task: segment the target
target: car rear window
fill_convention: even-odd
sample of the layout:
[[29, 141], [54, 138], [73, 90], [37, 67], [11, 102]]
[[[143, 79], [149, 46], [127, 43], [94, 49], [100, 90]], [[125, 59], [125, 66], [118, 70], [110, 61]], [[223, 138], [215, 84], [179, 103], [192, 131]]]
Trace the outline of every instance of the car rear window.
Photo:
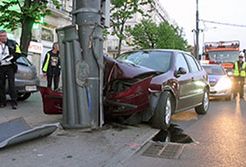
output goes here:
[[221, 66], [203, 66], [203, 67], [209, 76], [210, 75], [225, 75], [225, 72]]
[[29, 66], [33, 65], [31, 63], [26, 57], [22, 56], [18, 58], [16, 62], [17, 62], [17, 64], [28, 66]]
[[166, 51], [141, 51], [139, 52], [132, 52], [123, 54], [119, 57], [116, 59], [118, 60], [138, 65], [152, 69], [157, 70], [155, 71], [165, 72], [169, 70], [171, 62], [172, 52]]

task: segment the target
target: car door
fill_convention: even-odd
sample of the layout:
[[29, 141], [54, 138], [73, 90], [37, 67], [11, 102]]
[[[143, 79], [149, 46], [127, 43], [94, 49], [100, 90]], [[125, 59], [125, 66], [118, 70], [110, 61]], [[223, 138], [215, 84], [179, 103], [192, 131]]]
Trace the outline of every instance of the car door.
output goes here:
[[182, 53], [178, 53], [176, 54], [175, 67], [175, 72], [177, 72], [181, 67], [185, 69], [187, 73], [182, 75], [177, 76], [177, 75], [175, 76], [178, 84], [177, 89], [177, 109], [175, 110], [182, 110], [189, 107], [191, 105], [189, 100], [192, 95], [192, 87], [194, 86], [192, 82], [192, 75], [190, 72], [190, 70], [187, 62], [183, 54]]
[[190, 55], [185, 53], [186, 54], [184, 54], [189, 66], [192, 79], [192, 83], [193, 87], [191, 89], [191, 95], [189, 101], [194, 105], [196, 105], [202, 102], [204, 91], [204, 89], [206, 85], [204, 81], [204, 76], [202, 72], [202, 68], [201, 67], [194, 57]]

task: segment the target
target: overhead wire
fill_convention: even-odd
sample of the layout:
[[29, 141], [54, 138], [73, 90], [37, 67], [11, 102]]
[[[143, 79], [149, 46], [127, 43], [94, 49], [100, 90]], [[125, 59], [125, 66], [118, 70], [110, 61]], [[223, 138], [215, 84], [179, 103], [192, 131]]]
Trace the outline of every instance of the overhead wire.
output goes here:
[[246, 25], [240, 24], [227, 23], [223, 22], [214, 21], [201, 19], [198, 21], [202, 21], [202, 22], [215, 24], [227, 26], [237, 27], [246, 28]]

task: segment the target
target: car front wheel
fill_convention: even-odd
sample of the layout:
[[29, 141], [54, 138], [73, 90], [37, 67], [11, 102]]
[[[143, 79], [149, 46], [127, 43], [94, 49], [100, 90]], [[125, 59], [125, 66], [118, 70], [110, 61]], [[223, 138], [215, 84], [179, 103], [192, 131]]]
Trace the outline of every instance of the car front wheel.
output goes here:
[[170, 92], [166, 91], [164, 91], [161, 95], [157, 105], [157, 107], [152, 118], [152, 127], [160, 129], [162, 129], [166, 130], [170, 125], [171, 120], [171, 116], [173, 112], [174, 109], [172, 96]]
[[202, 104], [196, 107], [195, 106], [195, 110], [197, 114], [202, 114], [200, 115], [206, 114], [209, 108], [209, 94], [207, 88], [204, 92], [203, 97]]
[[17, 96], [17, 100], [19, 101], [23, 101], [27, 99], [31, 96], [31, 93], [29, 92], [27, 93], [18, 93]]

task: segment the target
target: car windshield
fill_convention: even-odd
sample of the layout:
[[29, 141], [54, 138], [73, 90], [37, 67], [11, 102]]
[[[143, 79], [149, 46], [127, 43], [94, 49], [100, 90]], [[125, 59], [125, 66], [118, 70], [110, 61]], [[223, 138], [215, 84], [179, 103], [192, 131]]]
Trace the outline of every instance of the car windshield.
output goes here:
[[239, 51], [225, 51], [227, 52], [220, 51], [214, 52], [216, 51], [213, 51], [209, 52], [209, 59], [213, 61], [222, 63], [227, 62], [234, 62], [238, 59]]
[[203, 67], [209, 76], [210, 75], [225, 75], [225, 70], [224, 72], [223, 67], [219, 66], [203, 66]]
[[170, 66], [172, 52], [168, 51], [141, 51], [137, 52], [133, 52], [125, 53], [118, 57], [117, 60], [123, 61], [129, 63], [145, 67], [161, 72], [166, 72], [169, 70]]

